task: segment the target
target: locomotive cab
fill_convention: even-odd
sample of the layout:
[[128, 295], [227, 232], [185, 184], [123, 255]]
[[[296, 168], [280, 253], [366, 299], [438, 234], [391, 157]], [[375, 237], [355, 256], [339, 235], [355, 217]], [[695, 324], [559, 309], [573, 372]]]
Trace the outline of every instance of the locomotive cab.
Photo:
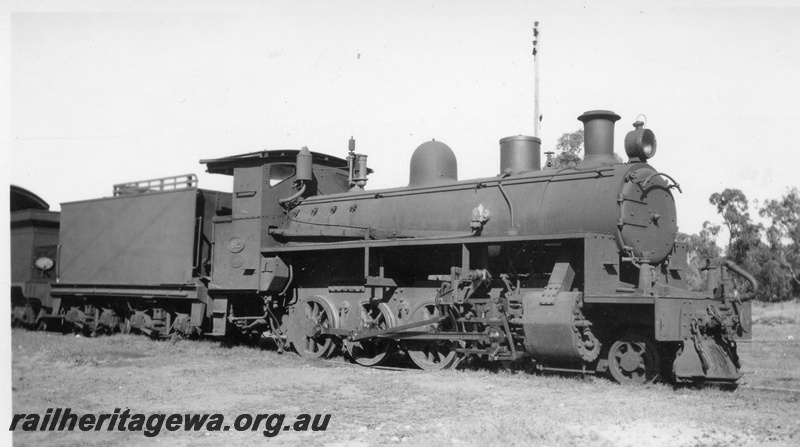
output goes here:
[[231, 216], [215, 216], [215, 240], [216, 250], [210, 290], [256, 292], [261, 289], [260, 274], [263, 269], [260, 252], [261, 247], [276, 243], [269, 235], [269, 229], [278, 227], [291, 217], [286, 211], [291, 205], [307, 197], [345, 192], [349, 189], [347, 161], [339, 158], [303, 150], [277, 150], [258, 152], [210, 160], [201, 160], [207, 167], [207, 172], [233, 176], [233, 202]]

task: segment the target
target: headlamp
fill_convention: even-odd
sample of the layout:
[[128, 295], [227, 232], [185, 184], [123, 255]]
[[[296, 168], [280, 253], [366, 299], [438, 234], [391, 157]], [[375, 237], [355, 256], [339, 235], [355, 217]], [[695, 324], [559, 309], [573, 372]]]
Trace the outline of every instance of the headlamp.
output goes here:
[[643, 128], [644, 124], [642, 121], [636, 121], [633, 125], [635, 129], [627, 134], [624, 143], [625, 149], [630, 162], [643, 162], [655, 155], [657, 149], [657, 145], [655, 135], [651, 130]]

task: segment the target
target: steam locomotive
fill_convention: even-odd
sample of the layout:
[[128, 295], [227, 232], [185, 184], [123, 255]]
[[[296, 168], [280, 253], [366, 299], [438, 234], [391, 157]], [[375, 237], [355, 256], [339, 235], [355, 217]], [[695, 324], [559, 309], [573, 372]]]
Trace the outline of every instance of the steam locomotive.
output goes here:
[[[597, 109], [580, 115], [585, 131], [585, 159], [573, 168], [555, 169], [549, 159], [542, 170], [539, 138], [518, 135], [500, 140], [501, 173], [493, 177], [458, 181], [456, 156], [448, 146], [436, 140], [421, 144], [413, 154], [408, 187], [366, 191], [369, 173], [366, 155], [356, 153], [352, 138], [346, 159], [307, 150], [271, 150], [202, 161], [209, 173], [233, 176], [233, 193], [200, 189], [193, 174], [115, 185], [113, 197], [62, 204], [60, 233], [50, 303], [41, 307], [39, 321], [55, 320], [90, 333], [134, 330], [157, 337], [200, 334], [215, 337], [242, 336], [273, 339], [281, 349], [291, 347], [303, 357], [325, 358], [340, 350], [360, 365], [373, 366], [403, 354], [422, 369], [448, 369], [468, 357], [510, 362], [533, 361], [539, 369], [607, 374], [621, 383], [645, 383], [661, 377], [680, 382], [733, 383], [742, 376], [736, 342], [751, 335], [750, 298], [757, 285], [753, 277], [727, 261], [713, 260], [708, 263], [706, 291], [699, 293], [687, 290], [686, 246], [675, 242], [678, 227], [673, 192], [681, 186], [647, 162], [656, 152], [656, 136], [638, 120], [624, 140], [628, 162], [618, 162], [612, 150], [616, 113]], [[752, 285], [750, 294], [738, 293], [731, 272], [744, 277]]]

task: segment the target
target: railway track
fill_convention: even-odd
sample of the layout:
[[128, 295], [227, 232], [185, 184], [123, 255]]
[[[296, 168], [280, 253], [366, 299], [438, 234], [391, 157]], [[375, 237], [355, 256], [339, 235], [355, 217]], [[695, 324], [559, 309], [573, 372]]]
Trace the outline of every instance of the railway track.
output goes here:
[[745, 389], [750, 389], [759, 391], [778, 392], [787, 392], [791, 393], [800, 394], [800, 389], [796, 389], [775, 387], [752, 386], [750, 385], [743, 384], [738, 387], [740, 389], [744, 388]]
[[366, 368], [374, 370], [390, 371], [397, 372], [423, 372], [423, 370], [415, 369], [410, 367], [394, 366], [383, 366], [385, 365], [367, 367], [360, 365], [356, 363], [349, 362], [345, 360], [341, 360], [327, 359], [325, 363], [340, 365], [351, 367], [355, 369]]
[[[738, 390], [749, 390], [765, 392], [791, 393], [800, 395], [800, 389], [777, 387], [760, 386], [745, 384], [741, 384], [736, 387], [728, 390], [732, 392]], [[402, 363], [406, 366], [378, 366], [368, 367], [371, 369], [394, 372], [417, 373], [421, 373], [425, 371], [415, 368], [413, 364], [409, 363]], [[350, 362], [341, 358], [326, 359], [324, 362], [330, 364], [340, 365], [357, 369], [365, 367], [356, 363]], [[687, 386], [685, 385], [676, 385], [679, 386]]]
[[[402, 358], [391, 361], [392, 365], [379, 365], [367, 367], [354, 362], [346, 360], [344, 356], [340, 354], [331, 358], [322, 360], [324, 363], [356, 369], [365, 368], [376, 370], [393, 372], [420, 373], [425, 371], [417, 368], [410, 360], [403, 361]], [[729, 391], [740, 390], [751, 390], [765, 392], [770, 392], [800, 394], [800, 389], [751, 385], [746, 383], [742, 383]], [[768, 343], [800, 343], [800, 340], [744, 340], [740, 342], [749, 345]], [[557, 370], [547, 370], [548, 373], [557, 373], [581, 375], [579, 371], [565, 370], [561, 371]], [[746, 371], [746, 374], [753, 374], [753, 371]], [[260, 346], [256, 344], [251, 344], [254, 348]], [[583, 375], [594, 375], [587, 372]], [[454, 368], [459, 365], [453, 365]]]

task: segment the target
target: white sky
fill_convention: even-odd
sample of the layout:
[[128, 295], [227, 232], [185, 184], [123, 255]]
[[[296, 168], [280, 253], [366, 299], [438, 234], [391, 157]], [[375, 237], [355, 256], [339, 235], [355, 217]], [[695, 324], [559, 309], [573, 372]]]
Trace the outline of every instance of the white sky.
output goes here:
[[790, 186], [799, 186], [800, 88], [800, 1], [664, 2], [427, 1], [332, 1], [310, 2], [248, 1], [160, 1], [130, 2], [12, 2], [6, 28], [10, 65], [9, 182], [30, 189], [59, 210], [59, 203], [111, 195], [113, 183], [195, 172], [202, 187], [231, 191], [230, 178], [205, 174], [198, 160], [267, 149], [302, 147], [344, 157], [351, 134], [375, 171], [367, 188], [407, 185], [409, 159], [416, 146], [432, 138], [447, 143], [458, 156], [460, 180], [498, 174], [500, 137], [533, 133], [533, 91], [532, 24], [538, 19], [541, 31], [540, 86], [543, 150], [552, 150], [560, 134], [582, 128], [576, 117], [588, 109], [610, 109], [624, 117], [617, 123], [615, 150], [624, 155], [622, 140], [639, 113], [647, 115], [647, 126], [656, 133], [660, 149], [651, 163], [679, 181], [685, 193], [677, 195], [680, 231], [698, 233], [704, 220], [719, 221], [707, 197], [727, 187], [741, 188], [750, 199], [778, 198]]

